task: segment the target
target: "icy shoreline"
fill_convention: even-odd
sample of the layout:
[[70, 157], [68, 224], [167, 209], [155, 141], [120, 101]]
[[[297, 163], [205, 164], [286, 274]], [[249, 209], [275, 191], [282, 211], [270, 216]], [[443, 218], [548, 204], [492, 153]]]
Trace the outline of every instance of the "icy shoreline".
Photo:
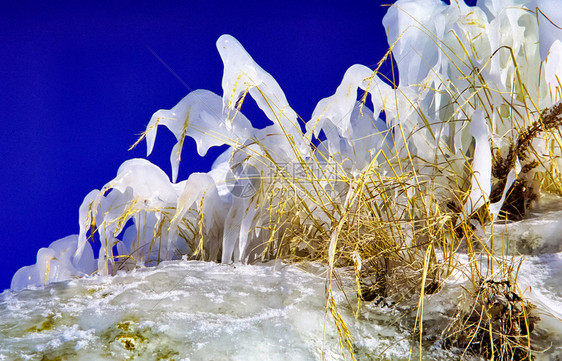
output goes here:
[[[66, 359], [125, 359], [152, 360], [156, 358], [180, 360], [287, 360], [318, 360], [322, 358], [324, 324], [326, 328], [324, 351], [327, 360], [342, 359], [333, 320], [329, 317], [324, 323], [325, 297], [325, 279], [321, 265], [307, 265], [308, 271], [301, 270], [304, 265], [250, 266], [240, 265], [225, 265], [196, 261], [169, 261], [157, 266], [111, 276], [86, 278], [53, 284], [44, 288], [28, 289], [19, 292], [5, 291], [0, 298], [0, 359], [52, 359], [60, 356]], [[399, 360], [408, 356], [410, 345], [405, 339], [408, 335], [400, 328], [400, 310], [369, 305], [364, 307], [356, 322], [341, 292], [336, 295], [340, 305], [340, 310], [357, 342], [356, 347], [357, 357], [375, 357], [384, 352], [386, 358]], [[351, 290], [348, 295], [351, 304], [357, 300]]]
[[[6, 291], [0, 295], [0, 360], [37, 360], [62, 358], [66, 360], [155, 360], [321, 360], [323, 350], [327, 360], [342, 359], [334, 324], [330, 315], [325, 322], [325, 269], [317, 264], [283, 265], [228, 265], [197, 261], [167, 261], [156, 267], [142, 268], [112, 276], [88, 277], [20, 291]], [[357, 300], [352, 278], [342, 271], [338, 273], [346, 289], [347, 298], [337, 290], [338, 309], [346, 321], [355, 341], [354, 350], [359, 361], [383, 358], [390, 360], [406, 360], [416, 341], [409, 343], [411, 320], [416, 310], [402, 306], [389, 307], [372, 304], [363, 305], [355, 321], [353, 315]], [[547, 308], [554, 314], [562, 314], [562, 291], [557, 281], [562, 275], [562, 252], [546, 255], [528, 256], [520, 270], [521, 290], [542, 310], [537, 336], [543, 339], [542, 347], [552, 346], [545, 355], [537, 354], [537, 360], [555, 360], [562, 351], [562, 335], [560, 321], [546, 314]], [[431, 345], [440, 335], [431, 333], [438, 331], [454, 312], [461, 291], [451, 279], [446, 289], [437, 294], [425, 296], [424, 327], [428, 340], [424, 348], [424, 360], [458, 359], [459, 353], [441, 350], [438, 342]]]

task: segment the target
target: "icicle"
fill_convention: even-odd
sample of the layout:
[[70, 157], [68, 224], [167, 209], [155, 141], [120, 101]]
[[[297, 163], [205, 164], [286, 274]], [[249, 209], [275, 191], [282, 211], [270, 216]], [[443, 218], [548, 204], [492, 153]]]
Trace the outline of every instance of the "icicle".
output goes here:
[[[324, 131], [327, 140], [323, 144], [329, 154], [341, 163], [346, 158], [353, 159], [352, 171], [357, 172], [370, 162], [371, 156], [377, 153], [387, 139], [388, 131], [388, 125], [378, 118], [379, 114], [385, 107], [385, 103], [393, 103], [394, 91], [377, 77], [370, 68], [360, 65], [353, 65], [346, 72], [334, 95], [320, 100], [314, 110], [311, 119], [307, 124], [307, 139], [319, 136], [320, 131]], [[374, 112], [357, 102], [357, 89], [362, 89], [370, 93], [373, 104]], [[362, 157], [369, 157], [368, 161]]]
[[[113, 247], [116, 242], [115, 238], [123, 229], [127, 221], [141, 210], [155, 213], [154, 228], [158, 224], [161, 216], [157, 212], [164, 212], [167, 207], [176, 205], [180, 185], [170, 183], [168, 176], [159, 168], [145, 159], [131, 159], [121, 165], [115, 178], [104, 186], [100, 191], [92, 191], [85, 198], [80, 208], [80, 234], [78, 240], [78, 246], [74, 257], [75, 261], [81, 256], [83, 248], [87, 242], [88, 232], [91, 226], [95, 225], [100, 236], [101, 245], [98, 263], [101, 268], [105, 263], [113, 264]], [[165, 233], [163, 236], [166, 246], [162, 251], [168, 251], [171, 241]]]
[[226, 144], [233, 146], [242, 144], [253, 135], [254, 129], [248, 119], [243, 114], [238, 113], [226, 122], [222, 114], [222, 107], [221, 98], [212, 92], [205, 90], [195, 90], [182, 99], [176, 106], [169, 110], [158, 110], [152, 117], [146, 129], [147, 155], [152, 152], [157, 132], [158, 125], [164, 125], [173, 133], [177, 141], [170, 155], [170, 159], [172, 166], [172, 181], [176, 183], [183, 144], [186, 136], [193, 138], [196, 142], [199, 155], [204, 156], [211, 147]]
[[222, 246], [222, 254], [221, 263], [231, 263], [235, 257], [234, 252], [236, 245], [238, 242], [240, 234], [241, 223], [244, 215], [244, 208], [240, 206], [247, 200], [243, 199], [239, 199], [235, 198], [233, 203], [229, 210], [227, 215], [225, 218]]
[[[208, 207], [206, 205], [216, 201], [218, 199], [218, 195], [213, 178], [207, 174], [203, 173], [192, 173], [185, 183], [183, 190], [177, 200], [176, 211], [170, 223], [169, 228], [170, 233], [169, 238], [173, 239], [177, 238], [179, 231], [179, 224], [193, 206], [197, 207], [203, 196], [205, 197], [205, 201], [203, 209], [198, 210], [203, 213], [203, 216], [206, 224], [210, 227], [214, 222], [215, 214], [215, 210]], [[216, 203], [214, 206], [218, 206]]]
[[470, 133], [474, 138], [476, 144], [474, 149], [472, 167], [471, 192], [464, 206], [464, 214], [469, 215], [478, 209], [488, 201], [491, 189], [491, 180], [492, 156], [488, 140], [488, 130], [482, 109], [479, 109], [474, 112], [470, 125]]
[[562, 74], [562, 42], [559, 40], [555, 40], [552, 44], [550, 48], [544, 64], [544, 76], [547, 83], [549, 87], [549, 97], [551, 102], [555, 102], [559, 100], [562, 96], [562, 79], [559, 78], [560, 74]]
[[495, 221], [505, 201], [507, 194], [518, 175], [521, 168], [518, 160], [516, 165], [517, 166], [509, 171], [506, 181], [502, 195], [500, 200], [496, 202], [489, 205], [489, 212], [492, 216], [492, 222]]
[[406, 86], [420, 83], [428, 74], [431, 68], [437, 64], [437, 58], [440, 51], [437, 43], [433, 38], [436, 34], [435, 24], [437, 16], [446, 10], [447, 6], [439, 0], [399, 0], [390, 8], [383, 19], [383, 25], [387, 30], [388, 44], [393, 46], [392, 51], [397, 64], [400, 78], [400, 86]]
[[374, 104], [374, 113], [378, 118], [378, 113], [383, 110], [385, 101], [388, 96], [392, 95], [390, 86], [382, 82], [379, 78], [375, 76], [372, 70], [362, 65], [353, 65], [346, 72], [334, 95], [323, 99], [319, 101], [314, 110], [311, 119], [307, 124], [307, 132], [312, 132], [317, 138], [321, 130], [325, 130], [326, 135], [329, 139], [334, 137], [335, 132], [330, 129], [332, 127], [336, 130], [340, 137], [349, 138], [352, 132], [351, 123], [351, 115], [357, 100], [357, 91], [359, 88], [368, 91], [372, 94], [372, 100]]
[[248, 92], [256, 102], [258, 106], [272, 122], [283, 139], [295, 142], [298, 150], [303, 154], [308, 154], [309, 146], [303, 137], [298, 121], [297, 115], [289, 105], [284, 93], [275, 79], [258, 65], [235, 38], [229, 35], [222, 35], [217, 41], [217, 48], [224, 64], [224, 70], [222, 82], [223, 94], [223, 110], [228, 122], [233, 122], [232, 118], [238, 113], [237, 104]]

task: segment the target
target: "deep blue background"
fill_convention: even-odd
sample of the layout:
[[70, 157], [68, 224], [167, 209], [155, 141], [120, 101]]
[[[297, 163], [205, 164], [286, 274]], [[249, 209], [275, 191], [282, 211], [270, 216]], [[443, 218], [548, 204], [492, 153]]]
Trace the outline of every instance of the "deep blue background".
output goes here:
[[[221, 94], [222, 64], [214, 43], [223, 32], [235, 36], [260, 65], [277, 79], [293, 108], [307, 121], [319, 99], [333, 94], [347, 68], [356, 62], [373, 68], [388, 48], [381, 20], [386, 10], [379, 1], [250, 1], [240, 4], [230, 1], [192, 1], [163, 3], [141, 1], [113, 3], [98, 1], [69, 3], [55, 2], [1, 2], [0, 7], [0, 245], [0, 290], [9, 287], [11, 277], [18, 268], [34, 263], [37, 250], [64, 236], [78, 232], [78, 209], [84, 196], [92, 189], [101, 187], [114, 177], [120, 164], [127, 159], [145, 156], [146, 148], [144, 142], [133, 151], [126, 151], [144, 129], [154, 111], [171, 107], [189, 92], [182, 82], [192, 89], [205, 88]], [[194, 143], [184, 147], [178, 180], [185, 179], [191, 171], [207, 171], [217, 151], [202, 159], [196, 155]], [[169, 156], [173, 137], [163, 128], [158, 134], [154, 155], [149, 158], [170, 174]], [[178, 80], [153, 54], [161, 58], [183, 81]], [[262, 116], [244, 108], [257, 121]]]

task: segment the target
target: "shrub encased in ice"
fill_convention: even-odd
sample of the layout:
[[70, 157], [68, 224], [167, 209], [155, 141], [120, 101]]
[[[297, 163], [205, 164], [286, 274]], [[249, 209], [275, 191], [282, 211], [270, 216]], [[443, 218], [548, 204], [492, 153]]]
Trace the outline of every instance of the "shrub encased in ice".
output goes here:
[[[447, 5], [438, 0], [398, 0], [382, 20], [400, 76], [400, 84], [391, 84], [363, 65], [351, 65], [333, 95], [319, 101], [303, 133], [297, 117], [276, 80], [260, 67], [233, 36], [221, 35], [216, 44], [224, 64], [223, 98], [206, 90], [194, 90], [170, 110], [159, 110], [153, 115], [146, 129], [147, 152], [151, 153], [159, 124], [167, 127], [178, 140], [171, 152], [172, 181], [156, 166], [143, 159], [128, 160], [121, 166], [115, 179], [87, 195], [80, 209], [80, 235], [65, 241], [65, 252], [57, 245], [39, 251], [37, 264], [17, 271], [11, 286], [16, 289], [91, 273], [88, 238], [95, 236], [102, 242], [96, 270], [101, 273], [113, 273], [125, 262], [151, 264], [185, 255], [223, 262], [247, 261], [282, 255], [284, 241], [297, 242], [299, 249], [313, 247], [290, 234], [294, 227], [299, 232], [329, 232], [353, 206], [354, 195], [370, 176], [384, 182], [385, 177], [404, 177], [404, 189], [388, 189], [397, 207], [405, 207], [414, 197], [434, 200], [444, 207], [452, 198], [465, 219], [481, 207], [488, 207], [493, 186], [500, 184], [503, 197], [489, 208], [492, 214], [498, 214], [511, 184], [516, 180], [520, 168], [527, 169], [544, 154], [560, 159], [559, 139], [551, 134], [532, 140], [533, 156], [510, 161], [508, 171], [499, 180], [492, 175], [495, 154], [507, 154], [522, 129], [539, 121], [541, 110], [552, 106], [561, 99], [562, 31], [553, 30], [551, 23], [535, 13], [536, 6], [547, 8], [552, 21], [562, 17], [553, 1], [484, 0], [471, 7], [458, 0]], [[186, 180], [176, 183], [184, 137], [193, 138], [202, 157], [210, 147], [226, 144], [230, 147], [218, 158], [210, 172], [193, 174]], [[255, 129], [241, 111], [242, 102], [249, 94], [273, 124], [263, 129]], [[394, 216], [408, 221], [420, 216], [397, 208]], [[557, 161], [543, 162], [533, 172], [549, 173]], [[384, 208], [386, 201], [375, 198], [371, 201]], [[251, 186], [251, 192], [238, 192], [240, 186]]]

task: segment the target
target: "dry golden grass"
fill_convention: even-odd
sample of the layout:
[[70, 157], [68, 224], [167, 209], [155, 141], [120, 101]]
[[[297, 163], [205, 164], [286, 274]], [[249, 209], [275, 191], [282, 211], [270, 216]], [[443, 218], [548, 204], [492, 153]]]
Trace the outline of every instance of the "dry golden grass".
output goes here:
[[[553, 192], [562, 195], [562, 182], [557, 163], [561, 148], [562, 104], [540, 110], [518, 75], [510, 94], [501, 94], [502, 104], [491, 104], [495, 88], [486, 83], [481, 69], [471, 62], [472, 51], [463, 39], [457, 38], [459, 47], [464, 53], [457, 54], [435, 37], [435, 41], [469, 85], [462, 89], [456, 88], [453, 82], [443, 81], [443, 92], [449, 93], [450, 119], [443, 120], [452, 124], [470, 109], [483, 108], [487, 119], [501, 108], [508, 112], [501, 121], [513, 123], [513, 132], [504, 136], [509, 146], [493, 150], [492, 189], [489, 201], [469, 215], [463, 207], [470, 193], [474, 149], [467, 149], [460, 157], [445, 147], [438, 149], [440, 162], [431, 162], [410, 152], [406, 133], [399, 124], [393, 136], [403, 138], [405, 147], [390, 154], [381, 151], [360, 175], [350, 176], [331, 155], [316, 150], [310, 159], [303, 159], [294, 140], [285, 133], [294, 153], [296, 173], [279, 164], [269, 148], [257, 140], [251, 145], [239, 145], [253, 163], [269, 166], [271, 177], [262, 177], [255, 198], [262, 207], [255, 217], [259, 219], [264, 242], [254, 247], [251, 253], [259, 253], [254, 262], [278, 259], [293, 262], [313, 261], [325, 263], [328, 267], [326, 302], [326, 320], [331, 317], [340, 336], [342, 356], [355, 360], [352, 335], [339, 311], [333, 292], [337, 288], [336, 270], [344, 266], [354, 270], [358, 308], [365, 302], [408, 303], [417, 298], [412, 344], [418, 343], [421, 351], [424, 332], [423, 312], [426, 295], [440, 292], [451, 274], [459, 272], [465, 275], [469, 285], [464, 294], [465, 298], [452, 323], [443, 327], [443, 337], [449, 345], [464, 348], [466, 352], [497, 360], [523, 360], [532, 358], [531, 334], [537, 319], [534, 308], [518, 290], [516, 272], [505, 254], [494, 251], [493, 244], [504, 240], [494, 240], [492, 232], [484, 232], [484, 237], [475, 231], [479, 226], [485, 229], [492, 224], [495, 216], [489, 212], [489, 205], [501, 199], [510, 172], [521, 163], [521, 169], [507, 196], [499, 216], [515, 220], [523, 216], [530, 205], [543, 192]], [[217, 262], [221, 256], [209, 252], [203, 211], [203, 198], [200, 202], [197, 215], [180, 223], [180, 235], [193, 251], [190, 258]], [[162, 225], [173, 217], [173, 210], [157, 209], [163, 215], [153, 234], [154, 247], [160, 238]], [[539, 154], [533, 145], [537, 138], [547, 143], [548, 154]], [[490, 58], [507, 51], [517, 74], [519, 70], [511, 49], [497, 49]], [[428, 129], [433, 125], [430, 116], [419, 111], [418, 115]], [[373, 78], [383, 63], [391, 59], [392, 45], [373, 73]], [[137, 210], [131, 205], [117, 221], [128, 219]], [[142, 249], [134, 251], [128, 258], [142, 258]], [[247, 90], [236, 106], [236, 112], [241, 111]], [[397, 92], [401, 92], [392, 79], [387, 79]], [[366, 94], [358, 99], [367, 107]], [[461, 254], [469, 260], [465, 263], [458, 262]], [[91, 233], [95, 233], [96, 224], [93, 218]]]

